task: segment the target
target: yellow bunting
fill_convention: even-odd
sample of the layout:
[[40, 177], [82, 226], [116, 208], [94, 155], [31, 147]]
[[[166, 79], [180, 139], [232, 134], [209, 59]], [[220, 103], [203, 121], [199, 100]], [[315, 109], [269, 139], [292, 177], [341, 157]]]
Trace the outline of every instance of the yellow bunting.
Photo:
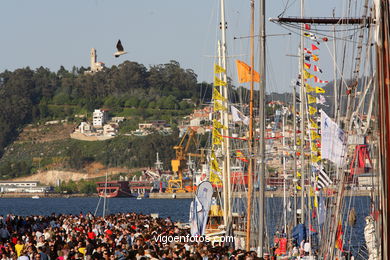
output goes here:
[[308, 84], [305, 84], [306, 88], [307, 93], [308, 92], [312, 92], [316, 91], [316, 89]]
[[311, 115], [315, 115], [313, 114], [317, 113], [317, 109], [315, 107], [309, 106], [309, 114]]
[[226, 82], [222, 80], [215, 76], [214, 79], [214, 86], [226, 86], [227, 84]]
[[315, 76], [311, 74], [305, 70], [304, 71], [304, 77], [305, 79], [312, 78]]
[[222, 137], [219, 131], [215, 128], [214, 128], [212, 133], [212, 137], [213, 141], [212, 139], [214, 145], [220, 145], [222, 142]]
[[319, 151], [319, 149], [315, 143], [312, 143], [311, 147], [311, 151], [316, 152], [318, 153]]
[[220, 123], [218, 120], [214, 119], [213, 122], [213, 127], [217, 129], [227, 129], [227, 127]]
[[227, 110], [227, 108], [217, 101], [214, 101], [214, 111], [223, 111]]
[[219, 91], [215, 88], [213, 90], [213, 94], [212, 98], [215, 100], [226, 101], [226, 98], [221, 95]]
[[211, 169], [215, 172], [221, 172], [221, 170], [219, 166], [218, 161], [216, 159], [212, 159], [211, 162]]
[[217, 174], [212, 171], [210, 173], [210, 182], [214, 184], [217, 184], [218, 185], [222, 183], [221, 179]]
[[321, 156], [317, 156], [313, 155], [311, 157], [311, 161], [312, 163], [316, 163], [320, 161], [321, 160]]
[[316, 132], [318, 131], [311, 130], [311, 139], [314, 140], [319, 139], [322, 137]]
[[309, 104], [316, 103], [316, 97], [313, 96], [308, 94], [307, 96], [308, 100], [308, 102]]
[[214, 66], [214, 72], [215, 74], [222, 73], [226, 72], [226, 70], [222, 67], [216, 64]]
[[317, 93], [325, 93], [325, 90], [323, 88], [319, 87], [315, 87], [316, 94]]
[[319, 128], [317, 122], [316, 124], [314, 120], [310, 118], [309, 120], [310, 122], [310, 128], [314, 128], [317, 129]]

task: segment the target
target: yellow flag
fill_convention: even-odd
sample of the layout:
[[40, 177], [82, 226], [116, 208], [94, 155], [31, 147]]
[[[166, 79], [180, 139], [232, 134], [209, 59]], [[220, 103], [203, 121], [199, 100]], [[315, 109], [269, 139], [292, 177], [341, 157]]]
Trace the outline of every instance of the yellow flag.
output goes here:
[[297, 177], [301, 177], [301, 173], [299, 172], [297, 172]]
[[226, 70], [220, 66], [216, 64], [214, 66], [214, 72], [215, 74], [222, 73], [226, 72]]
[[319, 151], [319, 149], [315, 143], [312, 143], [311, 147], [311, 151], [318, 153]]
[[217, 129], [227, 129], [227, 127], [220, 123], [218, 120], [214, 119], [213, 122], [213, 127]]
[[314, 200], [314, 207], [317, 208], [318, 208], [318, 199], [316, 194], [315, 193]]
[[221, 172], [221, 170], [219, 166], [218, 161], [216, 159], [212, 159], [211, 162], [211, 169], [215, 172]]
[[226, 86], [227, 84], [226, 82], [222, 80], [215, 76], [214, 79], [214, 86]]
[[211, 183], [219, 185], [222, 182], [220, 177], [215, 173], [212, 170], [210, 173], [210, 181]]
[[317, 109], [315, 107], [309, 106], [309, 114], [312, 115], [316, 113], [317, 111]]
[[214, 111], [222, 111], [227, 110], [227, 108], [217, 101], [214, 101]]
[[322, 138], [321, 137], [317, 132], [317, 131], [312, 130], [310, 131], [311, 133], [311, 139], [314, 140]]
[[304, 71], [304, 77], [305, 79], [312, 78], [315, 76], [311, 74], [305, 70]]
[[315, 87], [316, 94], [317, 93], [325, 93], [325, 90], [324, 89], [319, 87]]
[[298, 185], [296, 187], [297, 190], [302, 190], [302, 187]]
[[307, 95], [308, 99], [308, 102], [309, 104], [316, 103], [316, 97], [315, 97], [311, 95]]
[[217, 129], [214, 128], [212, 134], [212, 139], [213, 145], [220, 145], [222, 142], [222, 137], [220, 133]]
[[319, 59], [320, 58], [316, 55], [312, 54], [312, 58], [314, 61], [318, 61]]
[[226, 98], [222, 96], [216, 88], [213, 89], [213, 94], [212, 98], [215, 100], [226, 101]]
[[312, 163], [316, 163], [321, 160], [321, 156], [318, 156], [312, 155], [311, 158]]
[[296, 140], [296, 145], [299, 146], [301, 145], [301, 140], [302, 139], [298, 138]]
[[309, 92], [314, 92], [316, 89], [308, 84], [305, 84], [306, 88], [306, 91]]
[[310, 128], [313, 128], [318, 129], [319, 128], [318, 125], [313, 119], [309, 118], [310, 124]]

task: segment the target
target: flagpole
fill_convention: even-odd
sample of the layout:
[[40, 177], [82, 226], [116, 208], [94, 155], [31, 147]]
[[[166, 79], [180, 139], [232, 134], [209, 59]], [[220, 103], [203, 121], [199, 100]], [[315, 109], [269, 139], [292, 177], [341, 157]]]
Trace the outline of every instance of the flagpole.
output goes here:
[[[286, 199], [286, 163], [285, 150], [283, 150], [283, 199], [284, 217], [284, 233], [287, 234], [287, 209], [286, 204], [287, 206]], [[282, 130], [283, 136], [282, 143], [283, 149], [286, 149], [285, 144], [285, 116], [286, 112], [283, 108], [282, 117]]]
[[[301, 153], [300, 157], [301, 163], [301, 223], [304, 224], [305, 220], [305, 209], [304, 205], [305, 195], [305, 164], [304, 151], [304, 147], [305, 139], [304, 141], [305, 133], [305, 117], [304, 113], [305, 113], [306, 100], [305, 93], [304, 70], [304, 44], [303, 23], [301, 26], [301, 56], [302, 54], [300, 67], [301, 75], [300, 97], [301, 101], [300, 106], [300, 120], [301, 118], [300, 127], [301, 132], [300, 135], [301, 142], [300, 147]], [[304, 0], [301, 0], [301, 18], [305, 17], [304, 16]]]
[[265, 101], [266, 79], [266, 37], [265, 14], [265, 0], [260, 0], [259, 17], [260, 18], [259, 25], [259, 36], [260, 34], [259, 43], [259, 71], [260, 75], [259, 96], [259, 130], [260, 128], [259, 137], [259, 154], [260, 158], [259, 181], [259, 223], [258, 221], [259, 229], [259, 257], [262, 257], [265, 244], [265, 200], [265, 173], [266, 175], [265, 166]]
[[[293, 178], [295, 179], [297, 174], [297, 158], [296, 154], [297, 150], [297, 132], [296, 115], [297, 117], [296, 108], [296, 85], [294, 82], [293, 89], [293, 124], [294, 138], [293, 142], [294, 142], [293, 148], [294, 168], [293, 166], [294, 170]], [[294, 183], [294, 228], [297, 224], [297, 198], [296, 183]]]
[[[230, 173], [230, 143], [229, 138], [223, 138], [224, 150], [224, 160], [223, 164], [224, 180], [224, 210], [226, 214], [226, 218], [225, 227], [226, 227], [231, 219], [230, 200], [231, 196]], [[227, 68], [226, 55], [227, 51], [226, 44], [226, 26], [225, 15], [224, 0], [220, 0], [221, 10], [221, 35], [222, 67], [225, 71], [223, 74], [223, 81], [227, 83]], [[223, 90], [221, 93], [226, 100], [222, 102], [226, 110], [222, 110], [222, 121], [224, 126], [222, 132], [224, 136], [229, 136], [228, 111], [228, 85], [222, 86]]]
[[[336, 39], [335, 26], [333, 26], [333, 63], [334, 85], [334, 119], [337, 124], [338, 122], [338, 114], [339, 110], [338, 105], [338, 100], [337, 81], [337, 76], [336, 57]], [[335, 17], [335, 9], [333, 9], [333, 17]]]
[[251, 70], [250, 93], [250, 97], [249, 110], [250, 108], [249, 128], [248, 149], [249, 155], [248, 178], [248, 189], [247, 210], [246, 243], [246, 251], [251, 251], [251, 228], [252, 206], [253, 180], [253, 169], [254, 165], [253, 146], [253, 106], [254, 100], [253, 96], [254, 86], [254, 0], [250, 0], [251, 14], [250, 39], [250, 50], [251, 54], [250, 56]]
[[[224, 225], [226, 225], [227, 221], [227, 211], [228, 207], [226, 205], [227, 194], [226, 183], [225, 171], [222, 171], [222, 187], [223, 209], [223, 215]], [[217, 45], [218, 43], [218, 64], [222, 69], [222, 55], [221, 41], [218, 40]], [[223, 126], [223, 111], [220, 111], [220, 117], [221, 123]], [[223, 87], [225, 86], [219, 86], [219, 94], [220, 92], [223, 97]], [[222, 145], [222, 149], [224, 152], [225, 146], [225, 142], [222, 142], [221, 147]], [[222, 79], [222, 71], [219, 75], [219, 78]], [[225, 136], [225, 133], [222, 134]]]

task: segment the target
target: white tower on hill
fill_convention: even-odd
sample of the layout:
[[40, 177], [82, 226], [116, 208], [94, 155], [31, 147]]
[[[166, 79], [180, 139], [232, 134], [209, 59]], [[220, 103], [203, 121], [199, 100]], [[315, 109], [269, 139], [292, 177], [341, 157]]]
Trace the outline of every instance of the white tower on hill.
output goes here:
[[97, 58], [96, 49], [94, 48], [92, 48], [90, 52], [90, 71], [86, 72], [89, 73], [94, 73], [100, 71], [104, 68], [104, 63], [102, 62], [97, 62]]

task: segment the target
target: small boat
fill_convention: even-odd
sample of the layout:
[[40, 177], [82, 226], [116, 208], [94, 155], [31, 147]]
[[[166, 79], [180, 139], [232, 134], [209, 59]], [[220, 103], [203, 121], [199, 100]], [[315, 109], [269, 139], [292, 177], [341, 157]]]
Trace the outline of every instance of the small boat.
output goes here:
[[137, 197], [137, 200], [141, 200], [142, 199], [142, 195], [141, 195]]
[[40, 197], [36, 195], [31, 197], [33, 199], [39, 199]]

